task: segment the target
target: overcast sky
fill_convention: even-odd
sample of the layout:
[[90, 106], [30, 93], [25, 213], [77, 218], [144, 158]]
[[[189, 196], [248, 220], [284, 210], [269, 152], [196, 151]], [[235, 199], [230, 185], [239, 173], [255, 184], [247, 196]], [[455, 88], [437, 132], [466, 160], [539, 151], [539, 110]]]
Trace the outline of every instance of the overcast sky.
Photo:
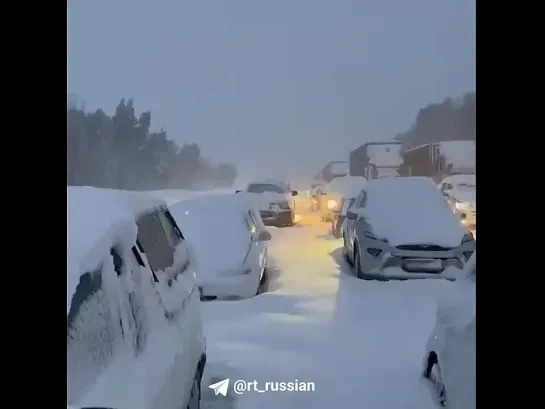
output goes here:
[[152, 110], [152, 128], [165, 127], [170, 137], [180, 142], [198, 142], [205, 156], [216, 162], [233, 161], [244, 177], [281, 176], [296, 180], [309, 177], [329, 161], [347, 159], [349, 151], [367, 141], [388, 139], [410, 126], [420, 108], [449, 96], [456, 96], [475, 89], [475, 0], [68, 0], [68, 91], [85, 100], [89, 110], [101, 107], [112, 114], [121, 97], [134, 97], [137, 111]]

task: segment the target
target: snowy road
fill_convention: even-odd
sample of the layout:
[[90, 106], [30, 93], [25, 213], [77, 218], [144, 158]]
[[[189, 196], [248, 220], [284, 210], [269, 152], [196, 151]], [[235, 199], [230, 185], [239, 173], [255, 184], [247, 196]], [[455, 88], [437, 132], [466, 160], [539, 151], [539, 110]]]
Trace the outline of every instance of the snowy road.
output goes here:
[[[442, 280], [391, 282], [385, 283], [362, 281], [353, 277], [341, 254], [340, 242], [327, 234], [328, 225], [324, 223], [309, 224], [309, 216], [304, 216], [297, 227], [271, 230], [274, 237], [269, 249], [275, 265], [271, 272], [270, 292], [249, 300], [204, 303], [203, 314], [208, 353], [208, 362], [203, 381], [203, 408], [210, 409], [337, 408], [420, 409], [436, 408], [428, 385], [420, 376], [423, 349], [433, 324], [437, 297], [442, 289], [451, 284]], [[249, 392], [237, 396], [232, 389], [232, 383], [238, 379], [249, 381], [302, 381], [314, 382], [316, 390], [312, 392]], [[230, 377], [231, 383], [228, 397], [215, 396], [207, 385]]]

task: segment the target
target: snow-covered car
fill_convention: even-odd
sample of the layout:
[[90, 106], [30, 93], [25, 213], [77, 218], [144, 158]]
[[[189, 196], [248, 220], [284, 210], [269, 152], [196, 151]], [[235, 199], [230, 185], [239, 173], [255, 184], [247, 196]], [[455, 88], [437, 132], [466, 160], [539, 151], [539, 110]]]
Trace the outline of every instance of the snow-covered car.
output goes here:
[[[343, 177], [339, 177], [326, 184], [321, 186], [319, 190], [318, 200], [320, 201], [319, 212], [322, 220], [326, 222], [332, 222], [332, 231], [336, 231], [335, 226], [339, 224], [336, 219], [339, 215], [341, 211], [343, 198], [350, 199], [355, 197], [364, 187], [367, 181], [366, 178], [358, 176], [345, 176]], [[340, 237], [340, 231], [336, 236]], [[342, 220], [340, 224], [342, 226]]]
[[468, 226], [476, 226], [476, 178], [475, 174], [460, 174], [446, 177], [440, 184], [440, 189], [452, 210], [456, 213], [460, 215], [462, 222]]
[[249, 183], [244, 191], [237, 190], [235, 193], [243, 192], [252, 194], [254, 197], [253, 204], [259, 211], [262, 219], [265, 224], [279, 227], [292, 226], [295, 224], [295, 201], [294, 197], [298, 195], [298, 191], [292, 190], [287, 182], [269, 181]]
[[370, 180], [347, 211], [347, 218], [342, 227], [344, 252], [349, 263], [353, 264], [356, 276], [363, 279], [416, 278], [449, 278], [454, 269], [461, 269], [476, 248], [476, 243], [473, 236], [449, 208], [441, 194], [429, 178], [421, 177], [394, 177]]
[[436, 315], [436, 324], [427, 342], [423, 365], [423, 375], [432, 381], [440, 404], [451, 409], [471, 409], [476, 408], [476, 250], [465, 266], [463, 272], [445, 295], [439, 299]]
[[248, 298], [258, 294], [265, 280], [268, 260], [268, 251], [267, 242], [272, 238], [257, 211], [251, 207], [251, 202], [244, 193], [240, 195], [228, 195], [190, 200], [171, 206], [172, 213], [182, 229], [194, 253], [197, 264], [197, 279], [202, 299], [231, 298]]
[[206, 360], [206, 349], [200, 314], [200, 303], [194, 268], [186, 241], [164, 202], [146, 195], [112, 190], [69, 186], [67, 190], [67, 404], [79, 407], [194, 409], [200, 408], [200, 383]]

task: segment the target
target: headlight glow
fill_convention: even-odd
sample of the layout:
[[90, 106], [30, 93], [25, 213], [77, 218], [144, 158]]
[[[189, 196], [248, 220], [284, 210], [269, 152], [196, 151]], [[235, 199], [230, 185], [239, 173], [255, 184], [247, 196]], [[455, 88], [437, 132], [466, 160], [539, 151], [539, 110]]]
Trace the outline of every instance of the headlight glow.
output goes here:
[[328, 201], [327, 205], [329, 210], [335, 209], [337, 206], [337, 202], [334, 200], [328, 200]]

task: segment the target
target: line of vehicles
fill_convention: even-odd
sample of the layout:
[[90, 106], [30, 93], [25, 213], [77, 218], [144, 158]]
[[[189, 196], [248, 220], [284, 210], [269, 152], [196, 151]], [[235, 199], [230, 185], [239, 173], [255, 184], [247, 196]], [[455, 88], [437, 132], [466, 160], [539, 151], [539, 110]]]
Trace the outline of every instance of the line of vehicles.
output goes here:
[[[264, 223], [281, 227], [294, 225], [296, 191], [284, 182], [264, 181], [249, 184], [243, 193], [215, 197], [213, 201], [205, 197], [188, 200], [169, 206], [163, 200], [144, 193], [69, 186], [67, 192], [67, 407], [133, 408], [200, 409], [201, 380], [207, 359], [206, 346], [200, 315], [200, 300], [250, 298], [262, 292], [267, 278], [269, 259], [267, 242], [272, 238]], [[126, 385], [142, 385], [137, 389], [120, 387], [119, 378]]]
[[[295, 198], [298, 194], [287, 182], [267, 181], [249, 183], [245, 190], [211, 201], [201, 197], [168, 207], [162, 200], [138, 193], [86, 187], [67, 187], [67, 245], [67, 405], [102, 407], [135, 407], [149, 407], [198, 409], [200, 405], [200, 385], [207, 355], [200, 313], [200, 300], [251, 297], [262, 291], [269, 267], [268, 241], [272, 238], [265, 225], [290, 226], [295, 222]], [[331, 223], [340, 232], [346, 257], [354, 267], [355, 275], [362, 279], [451, 278], [469, 277], [470, 283], [475, 281], [475, 240], [448, 206], [466, 211], [462, 196], [456, 192], [457, 180], [451, 179], [437, 187], [428, 178], [408, 177], [390, 177], [367, 181], [362, 178], [349, 179], [343, 194], [325, 199], [336, 203], [326, 208], [331, 211]], [[449, 406], [452, 400], [450, 391], [461, 388], [459, 379], [471, 366], [466, 355], [455, 349], [463, 343], [447, 341], [467, 333], [458, 327], [460, 311], [451, 302], [438, 317], [436, 327], [428, 343], [423, 373], [437, 384], [438, 398], [443, 403], [448, 390]], [[454, 300], [470, 293], [466, 281], [456, 283]], [[474, 313], [465, 311], [465, 325], [474, 328]], [[143, 385], [137, 390], [119, 387], [119, 378], [127, 385]], [[466, 366], [450, 365], [453, 359], [465, 359]], [[463, 188], [470, 188], [468, 180], [462, 180]], [[448, 269], [458, 271], [458, 275], [445, 273]]]

